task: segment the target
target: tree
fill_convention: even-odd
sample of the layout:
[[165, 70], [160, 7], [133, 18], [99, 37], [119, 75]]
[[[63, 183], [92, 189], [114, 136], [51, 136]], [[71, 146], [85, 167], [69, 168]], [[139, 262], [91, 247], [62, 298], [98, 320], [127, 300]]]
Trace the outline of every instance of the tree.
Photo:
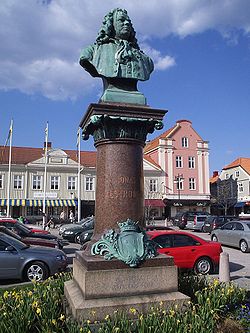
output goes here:
[[224, 215], [227, 215], [227, 211], [236, 204], [237, 200], [237, 180], [234, 180], [231, 175], [230, 178], [224, 180], [218, 179], [216, 183], [216, 189], [217, 189], [216, 193], [212, 193], [216, 195], [214, 198], [216, 203], [220, 208], [224, 210]]

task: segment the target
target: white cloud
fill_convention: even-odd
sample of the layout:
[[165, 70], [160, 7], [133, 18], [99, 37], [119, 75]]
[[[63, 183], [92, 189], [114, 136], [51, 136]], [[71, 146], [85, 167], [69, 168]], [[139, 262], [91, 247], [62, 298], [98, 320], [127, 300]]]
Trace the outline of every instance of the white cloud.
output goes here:
[[169, 55], [160, 53], [156, 48], [154, 37], [162, 38], [170, 34], [174, 34], [183, 38], [188, 35], [202, 32], [209, 29], [214, 29], [218, 31], [233, 44], [237, 44], [238, 33], [250, 34], [250, 0], [167, 0], [151, 0], [138, 3], [133, 0], [54, 0], [49, 1], [37, 0], [18, 1], [14, 0], [0, 0], [0, 37], [1, 41], [0, 64], [0, 89], [4, 90], [17, 89], [27, 94], [40, 93], [51, 99], [75, 99], [84, 94], [89, 93], [98, 80], [94, 80], [85, 73], [77, 63], [79, 57], [80, 49], [94, 41], [104, 15], [110, 10], [117, 7], [126, 8], [133, 22], [139, 40], [146, 44], [150, 56], [154, 59], [156, 70], [165, 70], [175, 65], [175, 60]]

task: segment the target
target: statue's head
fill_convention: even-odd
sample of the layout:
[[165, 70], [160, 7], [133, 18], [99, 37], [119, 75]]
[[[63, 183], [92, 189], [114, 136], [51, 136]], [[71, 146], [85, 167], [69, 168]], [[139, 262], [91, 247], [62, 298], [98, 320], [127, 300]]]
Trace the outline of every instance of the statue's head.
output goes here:
[[139, 49], [135, 35], [136, 34], [126, 10], [118, 8], [110, 12], [104, 17], [103, 24], [99, 32], [96, 42], [99, 44], [103, 44], [108, 43], [112, 39], [124, 39], [129, 41], [135, 48]]

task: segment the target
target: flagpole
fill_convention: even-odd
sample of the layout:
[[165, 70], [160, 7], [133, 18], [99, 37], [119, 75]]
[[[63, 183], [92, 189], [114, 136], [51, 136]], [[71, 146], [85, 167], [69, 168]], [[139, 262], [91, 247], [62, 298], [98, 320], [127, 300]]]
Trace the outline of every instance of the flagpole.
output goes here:
[[81, 218], [81, 199], [80, 195], [81, 195], [80, 187], [80, 183], [81, 167], [80, 148], [80, 129], [79, 127], [77, 134], [78, 153], [78, 222], [80, 222]]
[[44, 185], [43, 202], [43, 229], [45, 228], [46, 220], [46, 193], [47, 175], [47, 160], [48, 142], [48, 123], [47, 121], [45, 132], [45, 149], [44, 156], [45, 160], [44, 167]]
[[8, 136], [9, 138], [9, 162], [8, 177], [7, 194], [7, 217], [11, 216], [10, 215], [10, 194], [11, 176], [11, 166], [12, 148], [12, 140], [13, 124], [13, 120], [12, 118], [11, 123]]

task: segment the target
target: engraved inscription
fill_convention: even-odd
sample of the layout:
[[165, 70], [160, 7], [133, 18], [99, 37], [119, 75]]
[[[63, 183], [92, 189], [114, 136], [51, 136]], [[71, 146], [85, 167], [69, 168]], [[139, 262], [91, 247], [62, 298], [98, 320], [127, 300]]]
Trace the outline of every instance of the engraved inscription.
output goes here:
[[113, 199], [121, 198], [123, 199], [136, 198], [136, 191], [130, 190], [115, 190], [111, 191], [107, 191], [106, 193], [106, 197]]
[[120, 176], [119, 179], [119, 183], [122, 184], [135, 184], [135, 177]]

